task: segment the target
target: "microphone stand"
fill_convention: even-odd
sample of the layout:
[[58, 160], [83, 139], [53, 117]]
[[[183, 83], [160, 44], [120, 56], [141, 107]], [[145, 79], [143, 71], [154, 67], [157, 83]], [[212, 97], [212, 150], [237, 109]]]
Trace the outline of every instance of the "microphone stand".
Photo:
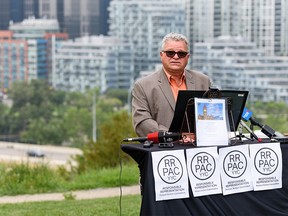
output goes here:
[[242, 144], [243, 142], [244, 144], [243, 138], [245, 138], [252, 141], [253, 139], [248, 137], [243, 134], [243, 128], [241, 124], [239, 124], [238, 129], [239, 134], [235, 137], [238, 137]]
[[[255, 138], [258, 142], [259, 141], [258, 137], [253, 133], [253, 127], [251, 130], [251, 124], [250, 127], [251, 131], [249, 131], [249, 127], [241, 120], [240, 121], [239, 127], [240, 129], [239, 134], [241, 142], [243, 143], [242, 137], [243, 137], [251, 141], [253, 141]], [[250, 138], [248, 137], [243, 134], [243, 126], [250, 134]]]
[[[249, 124], [251, 125], [249, 126], [252, 131], [254, 131], [254, 128], [253, 124]], [[253, 139], [252, 133], [251, 135], [250, 133], [250, 138]]]
[[241, 142], [242, 143], [243, 143], [243, 139], [241, 138], [245, 135], [243, 135], [243, 130], [242, 125], [239, 125], [238, 130], [239, 134], [235, 137], [238, 137]]

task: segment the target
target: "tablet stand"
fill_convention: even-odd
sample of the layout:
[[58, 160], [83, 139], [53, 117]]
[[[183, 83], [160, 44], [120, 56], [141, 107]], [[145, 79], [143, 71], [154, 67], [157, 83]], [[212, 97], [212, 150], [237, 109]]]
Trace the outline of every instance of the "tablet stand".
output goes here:
[[[183, 118], [180, 132], [184, 138], [190, 134], [195, 134], [195, 107], [194, 98], [192, 98], [188, 100], [185, 110], [184, 116]], [[186, 141], [188, 140], [189, 142], [187, 143], [193, 143], [191, 144], [196, 145], [195, 141], [190, 137], [187, 137]]]
[[[196, 135], [195, 114], [195, 103], [194, 98], [190, 98], [187, 103], [185, 110], [184, 116], [182, 122], [180, 133], [184, 136], [186, 135], [184, 134], [192, 134]], [[231, 117], [235, 135], [236, 137], [235, 127], [232, 110], [231, 108], [232, 104], [232, 99], [230, 98], [225, 98], [226, 102], [226, 106], [225, 108], [226, 110], [227, 128], [230, 129], [228, 114], [228, 111], [231, 115]], [[221, 92], [219, 89], [211, 87], [210, 89], [203, 94], [202, 98], [222, 98]], [[190, 137], [190, 142], [194, 145], [196, 145], [196, 140], [192, 140]], [[231, 140], [229, 138], [229, 144], [231, 144]], [[241, 139], [242, 141], [242, 136]]]

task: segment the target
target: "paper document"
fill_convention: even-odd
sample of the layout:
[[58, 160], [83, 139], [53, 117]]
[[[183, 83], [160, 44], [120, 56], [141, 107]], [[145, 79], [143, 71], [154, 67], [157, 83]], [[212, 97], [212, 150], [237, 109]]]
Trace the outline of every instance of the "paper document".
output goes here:
[[229, 138], [228, 134], [227, 125], [227, 120], [225, 106], [225, 99], [214, 99], [195, 98], [195, 116], [196, 134], [196, 138], [197, 146], [213, 146], [218, 145], [216, 146], [228, 145]]

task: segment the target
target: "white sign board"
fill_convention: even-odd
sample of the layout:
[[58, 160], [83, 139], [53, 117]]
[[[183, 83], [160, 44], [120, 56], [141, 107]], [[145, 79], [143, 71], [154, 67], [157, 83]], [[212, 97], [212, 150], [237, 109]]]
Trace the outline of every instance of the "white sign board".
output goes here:
[[254, 188], [255, 191], [264, 190], [274, 189], [283, 187], [282, 186], [282, 154], [280, 146], [280, 143], [263, 143], [265, 144], [250, 145], [250, 149], [252, 169], [252, 176]]
[[187, 160], [187, 167], [190, 183], [194, 197], [209, 195], [222, 193], [220, 174], [218, 163], [219, 158], [217, 150], [217, 147], [207, 147], [203, 148], [188, 149], [186, 150]]
[[251, 178], [251, 170], [249, 152], [249, 145], [240, 145], [238, 146], [228, 147], [219, 149], [219, 155], [221, 168], [220, 168], [222, 184], [223, 195], [225, 195], [243, 192], [249, 191], [253, 190], [253, 186]]
[[170, 151], [160, 151], [152, 152], [152, 160], [153, 172], [155, 183], [155, 193], [156, 201], [187, 198], [189, 197], [188, 177], [187, 172], [186, 163], [184, 154], [184, 150], [172, 150]]

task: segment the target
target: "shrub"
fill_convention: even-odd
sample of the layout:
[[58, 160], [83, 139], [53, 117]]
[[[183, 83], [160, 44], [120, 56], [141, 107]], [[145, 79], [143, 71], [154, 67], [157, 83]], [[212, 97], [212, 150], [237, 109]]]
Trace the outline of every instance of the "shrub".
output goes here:
[[[86, 144], [83, 149], [83, 155], [75, 157], [79, 165], [78, 171], [81, 172], [87, 169], [92, 168], [92, 169], [104, 167], [114, 167], [119, 164], [119, 157], [122, 152], [120, 144], [124, 137], [134, 137], [135, 135], [134, 129], [133, 129], [131, 116], [125, 111], [121, 111], [114, 114], [113, 115], [110, 121], [105, 122], [101, 127], [100, 130], [101, 137], [95, 142], [91, 141]], [[131, 162], [132, 160], [128, 155], [124, 154], [122, 157], [122, 163]]]
[[57, 190], [59, 179], [59, 175], [48, 167], [48, 165], [43, 162], [31, 164], [27, 161], [20, 164], [11, 164], [8, 166], [1, 166], [0, 185], [1, 185], [0, 190], [0, 194], [16, 194], [29, 193], [38, 193]]

